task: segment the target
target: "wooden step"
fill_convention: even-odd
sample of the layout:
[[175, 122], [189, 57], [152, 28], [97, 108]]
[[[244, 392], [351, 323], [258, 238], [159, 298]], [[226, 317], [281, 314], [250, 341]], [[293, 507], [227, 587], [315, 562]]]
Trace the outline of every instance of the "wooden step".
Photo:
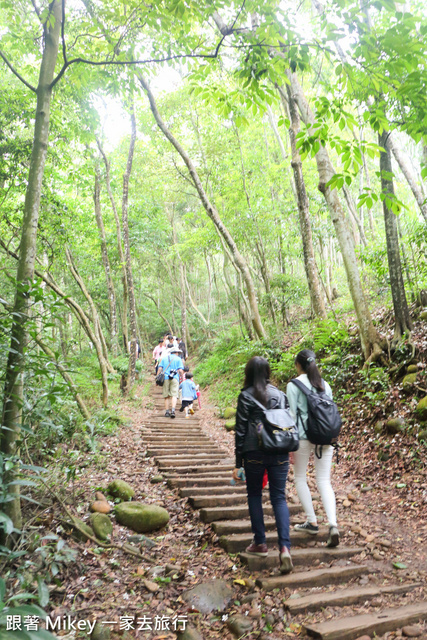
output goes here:
[[[170, 471], [165, 471], [164, 474], [165, 478], [168, 478], [176, 480], [183, 479], [190, 480], [194, 478], [197, 479], [202, 479], [206, 477], [212, 477], [212, 471], [207, 470], [203, 469], [197, 469], [194, 471], [186, 473], [182, 473], [182, 467], [178, 471], [174, 470]], [[221, 476], [221, 482], [225, 477], [231, 481], [231, 475], [229, 467], [232, 465], [224, 465], [221, 469], [215, 471], [215, 476]]]
[[[226, 536], [222, 536], [219, 540], [219, 545], [229, 553], [238, 553], [244, 551], [249, 544], [251, 544], [253, 538], [251, 534], [233, 534]], [[292, 545], [297, 546], [303, 546], [309, 541], [313, 541], [313, 536], [304, 531], [300, 531], [290, 530], [290, 537]], [[316, 536], [316, 542], [326, 542], [329, 533], [328, 528], [324, 527], [319, 529], [319, 532]], [[267, 545], [272, 546], [273, 544], [277, 544], [277, 531], [272, 532], [266, 532], [266, 539]]]
[[286, 575], [280, 575], [256, 579], [257, 586], [266, 591], [271, 591], [277, 588], [286, 588], [297, 589], [303, 587], [315, 587], [341, 583], [370, 572], [368, 565], [353, 565], [343, 567], [321, 568], [308, 571], [293, 572]]
[[[411, 583], [413, 584], [391, 585], [382, 587], [378, 586], [370, 586], [355, 588], [340, 589], [333, 592], [318, 592], [294, 599], [289, 599], [284, 602], [285, 607], [294, 615], [311, 611], [316, 611], [330, 606], [337, 607], [348, 606], [366, 601], [378, 596], [385, 594], [395, 594], [406, 593], [418, 587], [422, 586], [422, 583]], [[295, 565], [295, 558], [292, 554], [293, 561]]]
[[187, 439], [177, 435], [177, 436], [166, 437], [162, 436], [143, 436], [142, 441], [144, 444], [152, 446], [152, 445], [159, 446], [167, 445], [171, 446], [176, 444], [185, 446], [187, 444], [194, 446], [208, 446], [211, 442], [209, 439], [203, 436], [199, 436], [195, 439], [191, 438]]
[[[210, 488], [210, 490], [214, 495], [218, 495], [241, 494], [246, 498], [246, 487], [241, 487], [229, 485], [219, 486], [218, 487], [218, 483]], [[179, 493], [181, 497], [206, 497], [206, 488], [199, 486], [181, 486]]]
[[[312, 566], [315, 561], [323, 562], [330, 562], [337, 559], [348, 558], [364, 551], [363, 547], [343, 547], [329, 548], [325, 546], [318, 546], [311, 548], [301, 548], [291, 549], [292, 562], [296, 566]], [[247, 564], [249, 571], [261, 571], [271, 569], [278, 566], [278, 549], [270, 550], [267, 557], [262, 557], [256, 556], [243, 552], [239, 554], [239, 558], [243, 564]]]
[[154, 455], [163, 453], [180, 454], [187, 453], [196, 454], [202, 452], [209, 453], [207, 452], [220, 453], [225, 456], [227, 452], [226, 452], [215, 445], [205, 445], [202, 447], [199, 445], [185, 445], [179, 446], [178, 444], [174, 445], [166, 444], [161, 446], [157, 445], [153, 446], [150, 445], [149, 449]]
[[369, 635], [376, 634], [381, 636], [387, 632], [427, 619], [427, 602], [422, 602], [400, 607], [384, 609], [376, 613], [358, 615], [332, 619], [324, 622], [304, 625], [304, 629], [309, 636], [321, 640], [354, 640], [363, 635]]
[[[249, 510], [247, 504], [245, 505], [236, 505], [228, 507], [222, 507], [202, 508], [200, 511], [200, 517], [203, 522], [208, 523], [223, 520], [237, 520], [249, 517]], [[302, 511], [302, 507], [299, 505], [288, 505], [290, 514], [296, 514]], [[274, 512], [270, 502], [263, 506], [264, 515], [273, 515]]]

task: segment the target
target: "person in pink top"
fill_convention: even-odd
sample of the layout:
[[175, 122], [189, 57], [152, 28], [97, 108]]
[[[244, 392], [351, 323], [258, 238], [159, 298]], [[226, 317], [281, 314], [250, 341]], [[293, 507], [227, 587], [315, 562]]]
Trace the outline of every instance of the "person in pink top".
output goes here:
[[158, 368], [161, 357], [164, 350], [164, 341], [162, 338], [160, 341], [159, 339], [159, 344], [155, 347], [152, 354], [155, 362], [155, 374], [157, 375]]

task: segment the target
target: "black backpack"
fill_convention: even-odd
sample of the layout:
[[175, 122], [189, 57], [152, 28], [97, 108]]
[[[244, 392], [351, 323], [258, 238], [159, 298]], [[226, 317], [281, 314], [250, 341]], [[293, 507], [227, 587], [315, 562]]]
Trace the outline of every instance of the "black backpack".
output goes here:
[[263, 405], [250, 393], [252, 401], [258, 406], [262, 413], [262, 420], [257, 420], [254, 426], [257, 432], [259, 446], [261, 450], [268, 454], [273, 455], [288, 453], [295, 451], [299, 448], [299, 444], [298, 429], [287, 407], [287, 403], [286, 396], [282, 396], [285, 400], [281, 402], [284, 406], [268, 409]]
[[337, 439], [341, 430], [342, 422], [336, 403], [332, 399], [328, 397], [324, 391], [315, 393], [299, 380], [295, 379], [290, 381], [296, 385], [301, 392], [306, 396], [308, 411], [307, 425], [305, 426], [297, 409], [297, 425], [300, 418], [307, 438], [311, 443], [316, 445], [315, 452], [318, 459], [322, 458], [322, 445], [330, 445], [335, 446], [338, 460], [338, 448]]

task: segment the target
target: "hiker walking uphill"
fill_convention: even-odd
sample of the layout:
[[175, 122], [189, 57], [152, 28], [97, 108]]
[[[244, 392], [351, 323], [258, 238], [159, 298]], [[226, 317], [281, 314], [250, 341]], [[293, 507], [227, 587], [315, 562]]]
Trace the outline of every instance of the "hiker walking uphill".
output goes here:
[[184, 372], [183, 373], [184, 366], [179, 354], [179, 350], [177, 347], [173, 347], [163, 356], [160, 362], [158, 371], [160, 375], [162, 372], [164, 376], [164, 382], [162, 388], [162, 394], [165, 401], [165, 417], [175, 418], [175, 409], [177, 400], [179, 393], [179, 384]]
[[285, 394], [269, 383], [270, 369], [268, 361], [261, 357], [254, 357], [246, 364], [244, 388], [238, 398], [235, 433], [235, 448], [236, 464], [232, 476], [237, 483], [240, 479], [239, 472], [244, 460], [249, 511], [254, 542], [245, 549], [247, 553], [264, 557], [268, 556], [262, 501], [263, 478], [265, 470], [267, 470], [271, 503], [273, 507], [278, 534], [280, 571], [287, 574], [293, 567], [290, 552], [289, 512], [285, 492], [289, 461], [289, 453], [271, 454], [261, 450], [257, 430], [262, 420], [262, 407], [269, 409], [285, 409], [288, 405]]
[[316, 535], [319, 530], [310, 492], [307, 481], [307, 468], [310, 456], [313, 452], [317, 485], [328, 520], [329, 528], [329, 534], [327, 546], [334, 547], [339, 544], [339, 535], [336, 517], [336, 501], [330, 477], [334, 449], [332, 445], [322, 445], [320, 450], [316, 449], [317, 445], [309, 440], [308, 428], [308, 400], [303, 390], [307, 389], [307, 393], [323, 393], [332, 400], [332, 392], [328, 383], [323, 380], [318, 369], [314, 352], [304, 348], [296, 357], [295, 364], [298, 375], [295, 381], [291, 381], [287, 386], [286, 392], [289, 402], [291, 413], [297, 422], [299, 430], [300, 445], [298, 450], [291, 455], [291, 463], [293, 459], [295, 484], [298, 496], [306, 515], [306, 523], [297, 525], [293, 528]]

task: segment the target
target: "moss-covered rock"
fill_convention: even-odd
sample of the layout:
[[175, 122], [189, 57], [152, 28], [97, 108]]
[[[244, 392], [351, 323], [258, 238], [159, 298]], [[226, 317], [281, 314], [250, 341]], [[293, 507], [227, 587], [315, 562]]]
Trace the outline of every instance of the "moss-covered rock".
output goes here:
[[232, 407], [226, 407], [223, 414], [225, 419], [228, 420], [236, 415], [236, 409]]
[[119, 479], [114, 479], [108, 486], [107, 490], [109, 495], [115, 498], [117, 498], [124, 502], [132, 499], [135, 494], [135, 492], [131, 486], [126, 482]]
[[395, 418], [388, 420], [386, 423], [386, 429], [388, 433], [393, 435], [401, 432], [404, 431], [405, 427], [405, 423], [403, 419], [401, 418]]
[[88, 525], [82, 520], [74, 516], [73, 516], [72, 520], [70, 524], [73, 529], [72, 535], [75, 540], [80, 541], [85, 541], [91, 537], [89, 536], [96, 537], [92, 528]]
[[419, 441], [423, 441], [427, 443], [427, 429], [423, 429], [419, 431], [418, 435], [418, 439]]
[[424, 309], [420, 314], [420, 319], [426, 321], [427, 321], [427, 309]]
[[129, 528], [137, 533], [142, 533], [160, 529], [166, 525], [169, 521], [169, 515], [165, 508], [158, 505], [151, 505], [134, 502], [124, 503], [116, 505], [114, 512], [116, 519], [119, 523]]
[[96, 512], [91, 514], [90, 519], [90, 523], [93, 530], [97, 538], [101, 540], [107, 540], [112, 533], [113, 529], [112, 523], [109, 517], [105, 514]]
[[416, 382], [417, 374], [415, 373], [410, 373], [404, 376], [402, 384], [403, 388], [403, 389], [407, 389], [411, 387]]
[[418, 372], [418, 366], [416, 364], [412, 364], [407, 367], [407, 374], [416, 373]]
[[150, 479], [151, 484], [157, 484], [162, 482], [165, 480], [164, 476], [160, 475], [154, 475], [156, 476], [152, 476]]
[[230, 419], [225, 422], [225, 427], [227, 431], [234, 431], [235, 429], [236, 424], [234, 418]]
[[427, 420], [427, 396], [426, 396], [420, 400], [416, 408], [416, 411], [418, 415], [421, 420]]

